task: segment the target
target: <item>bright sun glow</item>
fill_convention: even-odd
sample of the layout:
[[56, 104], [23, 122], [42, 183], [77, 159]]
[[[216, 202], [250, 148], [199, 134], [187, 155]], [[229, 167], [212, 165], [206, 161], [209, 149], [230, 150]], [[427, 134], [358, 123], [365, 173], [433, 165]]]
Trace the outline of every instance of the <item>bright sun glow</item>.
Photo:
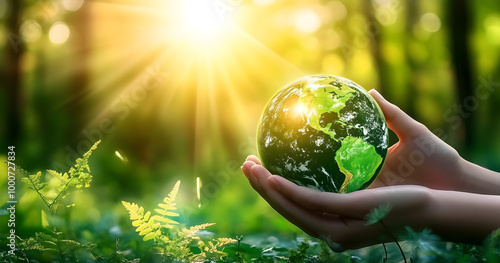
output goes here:
[[184, 32], [196, 39], [204, 39], [217, 37], [218, 32], [220, 31], [225, 21], [224, 13], [224, 9], [210, 1], [198, 0], [186, 0], [182, 7], [181, 14], [183, 22], [181, 27]]

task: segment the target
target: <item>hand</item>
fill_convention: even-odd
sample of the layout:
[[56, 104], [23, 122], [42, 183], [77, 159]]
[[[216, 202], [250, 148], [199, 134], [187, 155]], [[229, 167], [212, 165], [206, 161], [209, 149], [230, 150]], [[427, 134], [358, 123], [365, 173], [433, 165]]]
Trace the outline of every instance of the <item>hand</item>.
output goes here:
[[398, 136], [399, 141], [388, 149], [388, 154], [381, 172], [371, 187], [373, 188], [382, 186], [397, 185], [405, 185], [412, 184], [425, 186], [433, 189], [450, 190], [455, 190], [462, 191], [466, 179], [464, 174], [460, 169], [462, 159], [455, 149], [444, 142], [430, 131], [427, 127], [411, 118], [397, 106], [390, 103], [386, 100], [375, 90], [371, 90], [369, 93], [377, 102], [384, 114], [389, 128]]
[[387, 239], [381, 240], [382, 235], [388, 232], [379, 224], [367, 225], [364, 218], [371, 210], [389, 202], [392, 207], [391, 211], [384, 220], [384, 224], [394, 234], [398, 233], [404, 226], [409, 225], [416, 229], [424, 227], [423, 222], [427, 222], [429, 198], [429, 189], [421, 186], [395, 186], [364, 190], [346, 194], [339, 194], [320, 191], [305, 187], [299, 186], [279, 176], [270, 174], [261, 164], [260, 160], [254, 156], [250, 156], [241, 168], [252, 186], [270, 205], [284, 217], [310, 235], [325, 240], [334, 251], [357, 248], [382, 242], [389, 242], [394, 240]]

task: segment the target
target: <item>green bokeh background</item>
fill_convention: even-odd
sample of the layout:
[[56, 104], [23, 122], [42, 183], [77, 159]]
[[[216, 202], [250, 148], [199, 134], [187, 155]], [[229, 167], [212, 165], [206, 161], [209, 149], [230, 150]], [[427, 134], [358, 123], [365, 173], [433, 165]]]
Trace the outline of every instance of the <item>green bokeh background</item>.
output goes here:
[[[135, 234], [121, 201], [135, 202], [151, 209], [168, 193], [178, 179], [182, 181], [178, 203], [181, 209], [181, 221], [187, 225], [209, 222], [217, 223], [210, 230], [221, 236], [253, 235], [293, 237], [302, 232], [277, 215], [251, 188], [239, 168], [247, 155], [256, 153], [255, 132], [260, 115], [271, 96], [282, 87], [300, 77], [313, 74], [333, 74], [351, 79], [368, 90], [374, 88], [456, 148], [466, 159], [500, 172], [500, 125], [497, 114], [500, 101], [500, 7], [496, 0], [474, 1], [407, 1], [385, 0], [361, 1], [249, 1], [217, 1], [227, 5], [223, 15], [228, 27], [207, 38], [193, 29], [180, 30], [184, 16], [175, 14], [176, 1], [87, 0], [77, 9], [78, 1], [32, 0], [0, 0], [0, 146], [0, 160], [6, 160], [7, 146], [16, 145], [16, 164], [31, 172], [49, 169], [64, 171], [99, 138], [103, 140], [89, 161], [93, 177], [92, 187], [74, 197], [75, 207], [61, 209], [58, 215], [50, 217], [50, 223], [85, 240], [94, 240], [98, 235], [113, 241], [115, 236], [133, 238]], [[17, 230], [21, 236], [28, 236], [42, 228], [43, 203], [18, 180]], [[6, 164], [0, 170], [0, 206], [6, 203]], [[62, 22], [70, 30], [67, 38], [53, 26]], [[196, 199], [196, 177], [202, 179], [201, 200]], [[6, 223], [1, 221], [0, 235], [6, 234]], [[398, 139], [391, 133], [391, 144]], [[207, 12], [214, 12], [212, 5]]]

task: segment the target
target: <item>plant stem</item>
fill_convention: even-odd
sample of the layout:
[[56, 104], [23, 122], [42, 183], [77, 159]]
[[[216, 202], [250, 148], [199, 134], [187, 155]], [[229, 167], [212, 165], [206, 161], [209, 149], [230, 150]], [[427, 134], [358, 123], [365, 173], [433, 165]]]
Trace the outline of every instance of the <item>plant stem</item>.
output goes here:
[[407, 262], [404, 252], [401, 247], [396, 238], [387, 227], [383, 222], [381, 219], [380, 221], [379, 221], [387, 232], [388, 232], [391, 237], [395, 242], [399, 249], [401, 253], [405, 263], [407, 263]]
[[388, 258], [388, 254], [386, 246], [384, 242], [382, 242], [382, 244], [384, 248], [385, 253], [385, 257], [383, 258], [383, 262], [386, 262]]
[[49, 210], [50, 213], [51, 211], [51, 206], [47, 201], [44, 196], [39, 190], [36, 186], [32, 179], [30, 175], [27, 176], [27, 177], [31, 183], [31, 184], [33, 187], [33, 188], [40, 197], [44, 203], [45, 203]]
[[61, 256], [61, 262], [65, 263], [65, 258], [63, 253], [62, 252], [62, 251], [59, 235], [54, 227], [54, 232], [56, 236], [57, 240], [57, 242], [60, 258]]
[[51, 207], [55, 204], [57, 200], [61, 195], [68, 187], [68, 186], [74, 178], [73, 176], [65, 185], [64, 187], [54, 199], [49, 206], [49, 212], [53, 213], [52, 212]]

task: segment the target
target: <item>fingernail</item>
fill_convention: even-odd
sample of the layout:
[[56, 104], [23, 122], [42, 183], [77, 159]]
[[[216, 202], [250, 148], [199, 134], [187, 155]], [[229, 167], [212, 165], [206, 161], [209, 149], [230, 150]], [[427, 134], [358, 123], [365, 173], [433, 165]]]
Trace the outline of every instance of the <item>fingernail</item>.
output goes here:
[[372, 89], [368, 92], [370, 93], [373, 92], [378, 95], [381, 96], [381, 95], [376, 89]]
[[375, 94], [381, 99], [385, 101], [385, 99], [377, 90], [373, 89], [372, 89]]
[[267, 180], [270, 186], [279, 191], [280, 189], [280, 188], [279, 184], [275, 178], [274, 179], [272, 175], [271, 178], [270, 176]]

